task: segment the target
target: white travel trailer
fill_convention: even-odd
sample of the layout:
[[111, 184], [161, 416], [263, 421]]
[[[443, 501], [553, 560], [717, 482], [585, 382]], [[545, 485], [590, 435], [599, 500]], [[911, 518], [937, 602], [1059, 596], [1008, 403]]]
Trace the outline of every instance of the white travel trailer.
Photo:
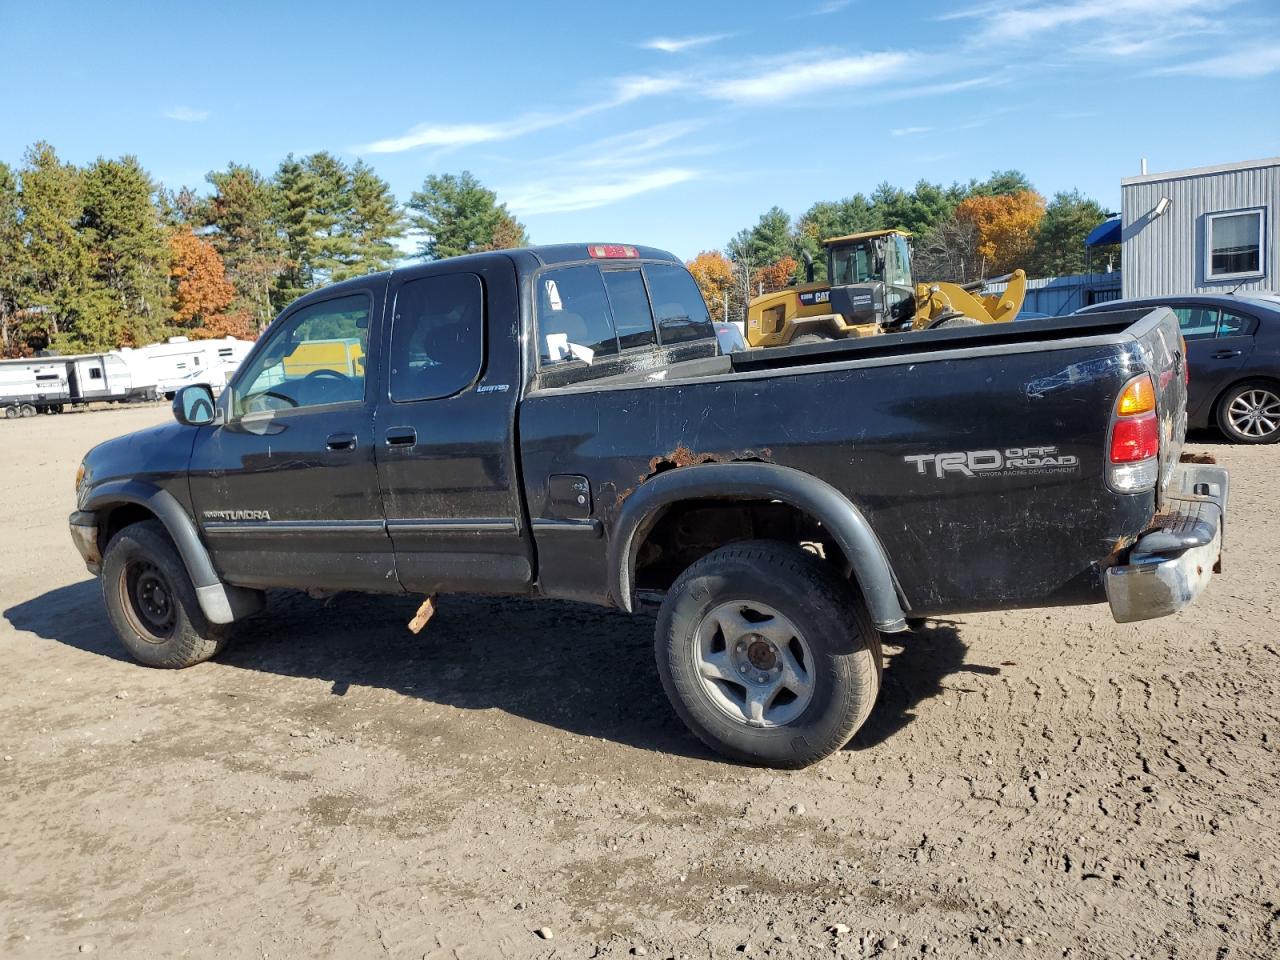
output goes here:
[[129, 351], [150, 361], [158, 393], [170, 399], [181, 387], [191, 384], [207, 384], [218, 394], [254, 344], [229, 337], [221, 339], [192, 341], [185, 337], [174, 337], [163, 343], [148, 345]]
[[5, 417], [33, 416], [38, 413], [61, 412], [66, 406], [98, 401], [118, 402], [151, 399], [156, 396], [155, 381], [149, 374], [149, 368], [114, 352], [99, 354], [39, 357], [0, 361], [0, 409]]
[[0, 361], [0, 410], [5, 418], [31, 416], [52, 409], [59, 409], [68, 397], [68, 374], [66, 362], [61, 358], [26, 358]]

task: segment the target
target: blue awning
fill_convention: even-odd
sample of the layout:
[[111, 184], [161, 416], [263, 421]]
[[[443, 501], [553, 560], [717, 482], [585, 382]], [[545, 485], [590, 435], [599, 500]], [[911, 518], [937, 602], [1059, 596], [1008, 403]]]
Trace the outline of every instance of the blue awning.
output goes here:
[[1122, 229], [1121, 220], [1118, 216], [1106, 221], [1093, 229], [1088, 235], [1084, 243], [1087, 247], [1117, 244], [1121, 242]]

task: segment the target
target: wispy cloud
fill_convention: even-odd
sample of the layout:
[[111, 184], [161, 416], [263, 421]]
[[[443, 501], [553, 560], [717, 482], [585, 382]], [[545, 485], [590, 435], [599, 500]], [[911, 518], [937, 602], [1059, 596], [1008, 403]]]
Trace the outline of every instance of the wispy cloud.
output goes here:
[[833, 88], [870, 85], [886, 82], [906, 70], [914, 58], [910, 53], [890, 51], [842, 57], [824, 57], [811, 50], [809, 58], [799, 61], [791, 56], [770, 59], [758, 62], [749, 74], [713, 82], [707, 92], [712, 97], [737, 103], [763, 103], [780, 101]]
[[164, 116], [169, 119], [177, 121], [193, 123], [206, 121], [210, 115], [209, 111], [195, 109], [188, 106], [178, 106], [169, 109], [164, 112]]
[[828, 0], [809, 12], [804, 16], [822, 16], [836, 13], [848, 6], [851, 0]]
[[651, 39], [639, 44], [641, 48], [654, 50], [674, 54], [713, 43], [728, 38], [730, 34], [720, 33], [706, 35], [677, 38], [659, 37]]
[[[1146, 29], [1153, 25], [1169, 25], [1177, 19], [1185, 23], [1187, 17], [1196, 15], [1198, 11], [1216, 14], [1236, 0], [1065, 0], [1065, 2], [1014, 5], [991, 3], [945, 15], [940, 20], [973, 19], [980, 23], [979, 39], [987, 42], [1025, 40], [1057, 29], [1088, 24], [1141, 23]], [[1197, 15], [1195, 22], [1202, 21]]]
[[1280, 43], [1267, 46], [1256, 46], [1251, 48], [1235, 49], [1230, 53], [1156, 69], [1151, 73], [1164, 75], [1179, 74], [1215, 78], [1226, 78], [1245, 79], [1267, 76], [1280, 70]]
[[719, 149], [716, 145], [676, 144], [681, 140], [705, 126], [701, 120], [688, 120], [663, 123], [604, 138], [551, 158], [559, 162], [572, 162], [584, 168], [608, 167], [612, 168], [640, 166], [653, 167], [676, 158], [705, 155]]
[[543, 181], [508, 194], [508, 206], [516, 213], [522, 216], [579, 211], [595, 208], [695, 179], [699, 175], [696, 171], [683, 168], [668, 168], [645, 172], [639, 172], [605, 178], [565, 178], [549, 181]]
[[912, 127], [895, 128], [890, 131], [891, 137], [898, 137], [918, 135], [930, 132], [935, 128], [927, 126], [910, 126]]
[[419, 124], [403, 134], [352, 147], [352, 153], [397, 153], [424, 147], [454, 148], [511, 139], [539, 131], [568, 124], [594, 114], [643, 98], [668, 93], [680, 88], [686, 82], [681, 77], [641, 76], [623, 77], [616, 82], [614, 96], [574, 109], [556, 113], [533, 113], [497, 122], [453, 124]]

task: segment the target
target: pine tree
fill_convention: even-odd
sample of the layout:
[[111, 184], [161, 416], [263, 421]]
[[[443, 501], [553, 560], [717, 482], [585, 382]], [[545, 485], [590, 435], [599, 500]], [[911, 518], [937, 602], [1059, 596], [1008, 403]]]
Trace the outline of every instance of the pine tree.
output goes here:
[[382, 179], [363, 161], [357, 161], [350, 170], [351, 205], [345, 229], [350, 241], [350, 255], [347, 261], [334, 271], [333, 279], [338, 280], [388, 269], [399, 256], [393, 241], [404, 235], [404, 217], [388, 183]]
[[23, 269], [23, 256], [20, 215], [20, 198], [18, 176], [10, 166], [0, 162], [0, 357], [18, 356], [24, 346], [18, 326], [18, 311], [23, 304], [25, 280]]
[[163, 338], [169, 317], [168, 298], [169, 248], [159, 209], [154, 200], [157, 188], [135, 157], [127, 156], [117, 160], [97, 159], [82, 174], [83, 213], [79, 225], [93, 263], [92, 282], [109, 292], [113, 308], [109, 326], [80, 331], [82, 338], [96, 348], [146, 344]]
[[237, 295], [232, 308], [250, 314], [257, 328], [262, 329], [273, 317], [272, 291], [285, 266], [284, 250], [276, 219], [276, 190], [262, 175], [250, 167], [232, 163], [223, 171], [210, 172], [206, 178], [215, 192], [201, 208], [202, 223], [213, 230], [208, 237], [222, 258]]
[[30, 346], [41, 347], [51, 344], [72, 349], [87, 338], [96, 342], [110, 305], [104, 301], [104, 291], [94, 289], [92, 281], [93, 262], [78, 230], [83, 210], [80, 172], [72, 165], [60, 162], [52, 145], [39, 141], [26, 151], [20, 176], [21, 236], [19, 267], [24, 279], [27, 301], [24, 308], [30, 320], [25, 335]]
[[409, 204], [411, 225], [424, 234], [416, 255], [424, 259], [434, 260], [513, 245], [524, 245], [527, 241], [524, 228], [497, 198], [494, 192], [483, 187], [470, 172], [464, 171], [459, 175], [431, 175], [426, 178], [422, 188], [412, 194]]
[[[1048, 205], [1035, 236], [1033, 249], [1029, 266], [1033, 276], [1057, 276], [1075, 274], [1083, 271], [1085, 264], [1084, 242], [1089, 232], [1106, 220], [1106, 213], [1098, 203], [1074, 191], [1057, 193]], [[1105, 263], [1105, 252], [1099, 259]]]

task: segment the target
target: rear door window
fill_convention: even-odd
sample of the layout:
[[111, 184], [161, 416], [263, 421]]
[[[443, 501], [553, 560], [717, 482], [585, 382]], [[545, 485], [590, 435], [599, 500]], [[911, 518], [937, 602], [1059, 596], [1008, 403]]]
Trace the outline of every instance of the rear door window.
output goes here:
[[545, 271], [537, 280], [539, 353], [542, 366], [576, 360], [590, 363], [597, 357], [618, 353], [618, 342], [612, 322], [608, 297], [599, 268], [592, 264]]
[[1218, 309], [1214, 307], [1199, 307], [1180, 306], [1171, 308], [1178, 318], [1182, 335], [1188, 340], [1211, 338], [1215, 336], [1218, 324]]
[[473, 382], [479, 374], [483, 360], [483, 286], [479, 276], [470, 272], [451, 275], [427, 277], [405, 283], [396, 295], [391, 344], [390, 394], [394, 403], [442, 398], [458, 393]]
[[639, 269], [602, 271], [607, 290], [620, 346], [622, 350], [656, 343], [654, 324], [649, 301], [643, 278]]
[[684, 268], [671, 264], [648, 264], [644, 267], [661, 342], [665, 345], [702, 338], [714, 338], [715, 334], [703, 297], [689, 273]]
[[1250, 318], [1224, 309], [1221, 313], [1217, 336], [1221, 337], [1244, 336], [1252, 332], [1252, 322]]

